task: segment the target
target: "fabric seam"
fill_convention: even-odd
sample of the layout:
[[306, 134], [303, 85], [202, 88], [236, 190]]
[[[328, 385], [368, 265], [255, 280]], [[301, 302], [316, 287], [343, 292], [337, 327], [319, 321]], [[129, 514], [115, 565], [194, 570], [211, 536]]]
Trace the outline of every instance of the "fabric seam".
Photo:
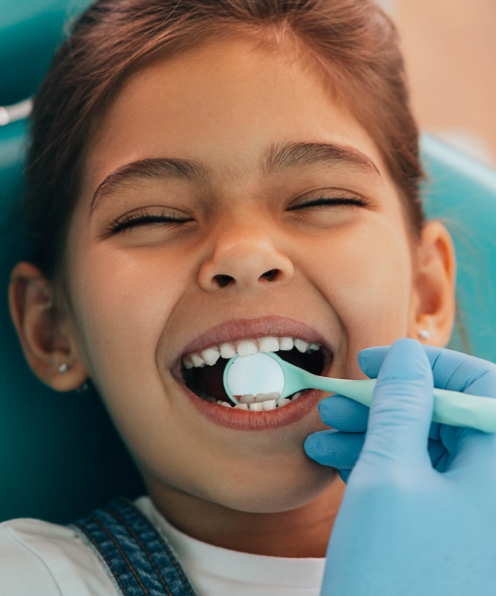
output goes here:
[[161, 573], [151, 555], [138, 536], [134, 531], [130, 525], [114, 510], [109, 507], [105, 509], [118, 520], [127, 530], [135, 540], [142, 549], [146, 555], [148, 559], [156, 573], [158, 575], [163, 586], [169, 596], [173, 596], [168, 587]]
[[72, 523], [67, 526], [75, 531], [82, 539], [96, 556], [98, 560], [102, 566], [105, 570], [112, 583], [113, 584], [117, 594], [125, 594], [112, 571], [107, 562], [98, 548], [86, 534], [83, 529], [73, 523]]
[[27, 544], [19, 538], [14, 535], [10, 528], [7, 528], [7, 532], [14, 540], [20, 544], [25, 548], [39, 560], [43, 565], [49, 574], [55, 585], [60, 596], [63, 596], [63, 594], [58, 583], [55, 578], [49, 567], [40, 555]]
[[132, 502], [125, 498], [122, 498], [123, 501], [135, 510], [137, 514], [141, 517], [149, 524], [150, 524], [157, 534], [162, 545], [166, 551], [170, 553], [170, 557], [177, 571], [185, 583], [188, 590], [191, 596], [196, 596], [195, 592], [192, 588], [188, 579], [180, 565], [179, 558], [175, 553], [172, 548], [164, 539], [161, 533], [160, 528], [155, 526], [151, 520], [137, 507]]

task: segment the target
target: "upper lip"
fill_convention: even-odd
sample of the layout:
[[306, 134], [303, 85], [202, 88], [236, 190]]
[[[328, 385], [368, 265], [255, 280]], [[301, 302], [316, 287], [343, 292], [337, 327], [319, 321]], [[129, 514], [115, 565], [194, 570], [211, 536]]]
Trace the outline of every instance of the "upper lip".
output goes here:
[[180, 368], [180, 359], [186, 354], [194, 352], [200, 352], [206, 348], [226, 342], [233, 342], [245, 339], [257, 339], [270, 336], [299, 338], [309, 343], [317, 343], [323, 346], [324, 352], [329, 352], [329, 356], [334, 352], [333, 348], [325, 337], [315, 329], [306, 323], [291, 318], [278, 316], [266, 316], [250, 319], [232, 319], [216, 325], [203, 332], [178, 350], [173, 360], [172, 369]]

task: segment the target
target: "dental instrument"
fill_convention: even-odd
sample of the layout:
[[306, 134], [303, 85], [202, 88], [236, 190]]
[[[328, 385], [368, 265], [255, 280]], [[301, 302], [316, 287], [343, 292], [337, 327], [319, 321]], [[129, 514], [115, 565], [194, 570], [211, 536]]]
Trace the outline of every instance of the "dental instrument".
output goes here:
[[[229, 398], [236, 404], [241, 404], [240, 399], [244, 396], [269, 395], [277, 402], [305, 389], [317, 389], [339, 394], [352, 399], [369, 407], [371, 402], [376, 380], [353, 380], [332, 378], [315, 375], [287, 362], [274, 353], [266, 352], [243, 357], [235, 356], [228, 361], [223, 375], [224, 387]], [[468, 427], [488, 433], [496, 433], [496, 399], [477, 396], [469, 394], [434, 388], [434, 405], [432, 421], [459, 427]]]

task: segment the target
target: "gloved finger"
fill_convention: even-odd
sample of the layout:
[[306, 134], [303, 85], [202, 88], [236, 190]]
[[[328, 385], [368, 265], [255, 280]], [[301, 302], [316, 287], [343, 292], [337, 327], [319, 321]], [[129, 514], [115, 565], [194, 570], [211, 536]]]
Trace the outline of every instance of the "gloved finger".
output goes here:
[[[372, 347], [361, 350], [358, 355], [358, 362], [361, 369], [365, 374], [371, 378], [377, 378], [378, 375], [383, 362], [391, 346], [379, 346], [377, 347]], [[439, 353], [442, 348], [424, 345], [427, 354], [432, 367], [434, 365]]]
[[[438, 388], [465, 392], [483, 396], [496, 396], [496, 365], [487, 361], [455, 351], [428, 345], [423, 345], [433, 370], [434, 386]], [[376, 378], [390, 346], [368, 348], [359, 352], [358, 362], [363, 372], [371, 378]]]
[[[369, 414], [368, 407], [344, 396], [338, 395], [334, 395], [319, 402], [318, 406], [321, 419], [325, 424], [337, 430], [350, 433], [359, 432], [366, 432]], [[432, 422], [429, 432], [429, 438], [439, 440], [439, 431], [441, 424], [436, 422]]]
[[433, 461], [433, 466], [438, 472], [443, 473], [450, 467], [455, 454], [457, 452], [460, 433], [463, 429], [461, 428], [443, 424], [440, 428], [440, 439], [439, 443], [440, 445], [437, 449], [440, 453], [440, 455], [435, 463]]
[[323, 465], [330, 466], [339, 469], [351, 469], [357, 461], [365, 439], [365, 433], [344, 433], [334, 430], [320, 431], [308, 436], [304, 443], [304, 447], [305, 451], [310, 458]]
[[463, 479], [464, 482], [470, 485], [479, 486], [481, 491], [486, 490], [484, 487], [487, 483], [491, 486], [490, 490], [494, 491], [496, 483], [496, 434], [491, 434], [471, 429], [463, 428], [457, 428], [455, 433], [456, 437], [456, 444], [451, 455], [450, 461], [447, 467], [446, 473], [454, 476], [458, 480]]
[[388, 351], [380, 370], [371, 403], [367, 433], [360, 459], [375, 468], [386, 465], [396, 464], [403, 468], [408, 464], [430, 464], [427, 452], [428, 435], [431, 425], [433, 406], [433, 380], [431, 367], [423, 346], [414, 339], [400, 339], [394, 343]]
[[[440, 436], [450, 456], [442, 460], [444, 471], [455, 474], [457, 478], [470, 478], [469, 482], [478, 482], [482, 478], [485, 483], [493, 475], [496, 468], [496, 436], [468, 429], [442, 425]], [[496, 397], [496, 366], [492, 363], [478, 358], [454, 351], [430, 346], [426, 346], [426, 351], [432, 363], [435, 386], [451, 390], [464, 392], [487, 397]], [[441, 465], [436, 468], [441, 472]]]
[[457, 478], [474, 477], [474, 481], [478, 481], [480, 477], [496, 477], [496, 434], [488, 434], [468, 428], [461, 428], [442, 424], [441, 431], [441, 439], [446, 451], [446, 455], [436, 467], [438, 471], [443, 472], [447, 471], [456, 474]]
[[451, 460], [451, 456], [448, 451], [444, 451], [446, 452], [440, 457], [436, 463], [435, 468], [437, 472], [442, 473], [446, 472], [446, 471], [450, 465]]
[[431, 426], [429, 432], [429, 439], [440, 440], [440, 435], [441, 423], [433, 422], [432, 421]]
[[496, 397], [496, 365], [488, 361], [451, 350], [429, 346], [424, 346], [432, 366], [435, 386], [439, 388], [469, 393], [482, 396]]
[[379, 371], [390, 348], [390, 346], [380, 346], [363, 349], [358, 353], [358, 363], [362, 371], [370, 378], [377, 378]]
[[442, 425], [440, 433], [440, 438], [443, 445], [449, 454], [454, 454], [455, 450], [457, 449], [457, 445], [459, 436], [459, 432], [460, 428], [448, 425]]
[[334, 395], [319, 402], [318, 406], [321, 420], [327, 425], [337, 430], [351, 433], [362, 432], [366, 432], [369, 413], [369, 408], [355, 401], [340, 395]]
[[442, 457], [444, 457], [447, 451], [442, 442], [438, 440], [429, 439], [428, 444], [428, 450], [431, 461], [432, 466], [436, 469]]

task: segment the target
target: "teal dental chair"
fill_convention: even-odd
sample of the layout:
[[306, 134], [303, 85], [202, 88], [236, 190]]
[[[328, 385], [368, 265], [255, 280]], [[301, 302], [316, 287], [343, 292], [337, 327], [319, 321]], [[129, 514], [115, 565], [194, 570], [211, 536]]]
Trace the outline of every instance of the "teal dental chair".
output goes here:
[[[67, 523], [120, 494], [133, 498], [145, 492], [137, 471], [91, 384], [86, 392], [58, 393], [48, 388], [32, 373], [25, 360], [8, 309], [7, 292], [10, 273], [17, 261], [30, 260], [32, 253], [25, 231], [18, 225], [13, 225], [15, 210], [22, 192], [22, 164], [25, 152], [26, 132], [24, 119], [0, 126], [0, 363], [0, 521], [17, 517], [34, 517], [57, 523]], [[457, 292], [459, 314], [450, 347], [496, 362], [496, 340], [492, 335], [496, 326], [496, 172], [468, 158], [430, 136], [422, 137], [422, 153], [429, 180], [424, 189], [424, 200], [428, 218], [442, 220], [451, 232], [455, 243], [458, 263]], [[10, 106], [28, 98], [35, 93], [57, 44], [61, 41], [63, 23], [87, 4], [87, 0], [26, 0], [14, 4], [4, 1], [0, 6], [0, 106]], [[0, 122], [8, 122], [16, 110], [0, 110]]]

